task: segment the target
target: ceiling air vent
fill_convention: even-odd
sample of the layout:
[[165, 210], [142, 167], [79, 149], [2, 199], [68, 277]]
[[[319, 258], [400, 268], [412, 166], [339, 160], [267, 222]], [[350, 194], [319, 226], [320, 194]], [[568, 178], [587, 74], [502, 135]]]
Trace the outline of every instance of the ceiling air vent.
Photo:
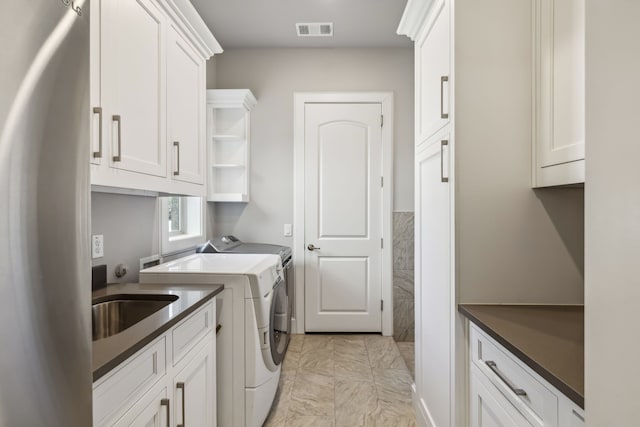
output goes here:
[[333, 36], [333, 23], [296, 23], [297, 35], [300, 37], [329, 37]]

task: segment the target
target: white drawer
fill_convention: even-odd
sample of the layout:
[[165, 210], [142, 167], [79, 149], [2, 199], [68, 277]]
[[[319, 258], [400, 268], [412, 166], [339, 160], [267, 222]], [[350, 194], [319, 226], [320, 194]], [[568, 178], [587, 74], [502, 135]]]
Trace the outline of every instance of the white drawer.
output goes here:
[[163, 336], [114, 369], [104, 378], [97, 382], [93, 391], [93, 400], [94, 404], [93, 415], [94, 425], [98, 426], [106, 423], [119, 413], [131, 407], [136, 401], [141, 396], [155, 384], [166, 373], [166, 338]]
[[202, 337], [212, 330], [212, 326], [215, 324], [214, 309], [215, 298], [214, 298], [193, 314], [172, 329], [172, 358], [174, 367]]
[[523, 366], [515, 357], [472, 324], [470, 332], [471, 344], [471, 359], [476, 366], [491, 382], [515, 407], [533, 426], [546, 427], [558, 427], [558, 399], [554, 392], [546, 387], [526, 370], [530, 369]]
[[565, 396], [561, 396], [560, 411], [560, 427], [585, 427], [585, 413], [583, 409], [578, 406], [572, 401]]

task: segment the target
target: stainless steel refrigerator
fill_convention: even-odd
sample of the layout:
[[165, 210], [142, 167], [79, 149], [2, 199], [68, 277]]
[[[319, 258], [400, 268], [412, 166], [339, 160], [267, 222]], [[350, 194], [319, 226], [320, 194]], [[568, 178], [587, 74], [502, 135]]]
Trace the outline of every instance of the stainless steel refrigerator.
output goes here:
[[89, 176], [89, 18], [88, 1], [44, 0], [5, 0], [0, 6], [0, 353], [0, 426], [91, 426], [91, 370], [89, 220], [90, 197]]

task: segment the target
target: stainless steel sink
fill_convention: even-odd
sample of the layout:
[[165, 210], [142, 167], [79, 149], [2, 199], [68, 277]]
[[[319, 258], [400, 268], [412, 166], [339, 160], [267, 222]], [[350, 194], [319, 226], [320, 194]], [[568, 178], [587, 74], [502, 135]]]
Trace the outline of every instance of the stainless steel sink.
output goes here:
[[123, 294], [103, 297], [95, 299], [92, 304], [92, 326], [93, 342], [119, 333], [123, 331], [170, 304], [178, 299], [177, 295], [149, 294]]

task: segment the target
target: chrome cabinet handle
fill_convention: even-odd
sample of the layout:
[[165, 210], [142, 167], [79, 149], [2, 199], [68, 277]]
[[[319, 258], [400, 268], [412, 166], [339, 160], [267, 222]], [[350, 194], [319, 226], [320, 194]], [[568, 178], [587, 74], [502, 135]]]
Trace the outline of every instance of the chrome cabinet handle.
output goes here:
[[170, 400], [165, 398], [166, 399], [161, 399], [161, 406], [166, 406], [166, 418], [167, 422], [166, 426], [169, 427], [171, 422], [170, 417]]
[[583, 422], [585, 421], [585, 418], [574, 409], [572, 409], [572, 413], [580, 420]]
[[519, 396], [528, 396], [525, 390], [515, 387], [508, 378], [501, 373], [498, 369], [497, 364], [493, 361], [486, 361], [485, 363], [496, 375], [503, 382], [510, 388], [513, 393]]
[[312, 244], [309, 244], [307, 248], [310, 252], [311, 251], [322, 249], [320, 247], [316, 247]]
[[180, 173], [180, 148], [179, 141], [174, 141], [173, 144], [174, 147], [177, 147], [177, 170], [173, 172], [174, 177], [175, 176], [178, 176]]
[[182, 422], [181, 424], [177, 424], [177, 427], [185, 427], [185, 383], [183, 382], [179, 382], [176, 384], [176, 388], [182, 390], [181, 394], [182, 396], [181, 403], [182, 401]]
[[448, 145], [449, 141], [447, 140], [441, 140], [441, 182], [446, 183], [449, 181], [449, 178], [444, 176], [444, 147]]
[[119, 115], [113, 115], [112, 118], [113, 122], [117, 123], [118, 128], [117, 137], [118, 151], [118, 155], [112, 158], [113, 162], [121, 162], [121, 152], [122, 148], [121, 141], [121, 116]]
[[93, 152], [93, 157], [96, 158], [101, 158], [102, 156], [102, 148], [103, 142], [102, 137], [103, 129], [103, 117], [102, 113], [103, 111], [101, 107], [95, 107], [94, 106], [93, 111], [94, 114], [98, 114], [99, 120], [99, 132], [98, 139], [99, 143], [98, 150], [97, 152]]
[[441, 90], [441, 118], [443, 119], [447, 119], [448, 117], [448, 113], [444, 113], [444, 83], [449, 81], [449, 80], [448, 76], [441, 76], [440, 88]]

